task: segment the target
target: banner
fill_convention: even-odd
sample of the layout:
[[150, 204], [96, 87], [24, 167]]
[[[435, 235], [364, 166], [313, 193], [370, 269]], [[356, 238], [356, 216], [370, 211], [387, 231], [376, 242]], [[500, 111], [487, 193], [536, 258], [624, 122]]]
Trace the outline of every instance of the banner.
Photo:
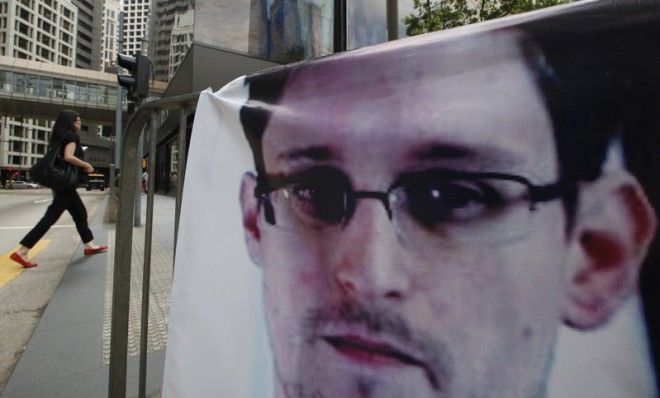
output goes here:
[[660, 4], [598, 0], [405, 39], [278, 68], [235, 80], [216, 93], [203, 92], [198, 102], [187, 165], [173, 288], [163, 397], [302, 398], [379, 397], [657, 397], [658, 309], [658, 247], [656, 239], [659, 164], [658, 137]]

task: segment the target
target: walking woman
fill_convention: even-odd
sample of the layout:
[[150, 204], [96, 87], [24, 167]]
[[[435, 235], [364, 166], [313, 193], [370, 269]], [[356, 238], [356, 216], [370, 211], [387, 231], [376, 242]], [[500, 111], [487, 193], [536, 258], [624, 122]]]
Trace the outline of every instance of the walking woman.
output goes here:
[[[53, 201], [47, 209], [45, 214], [37, 224], [21, 241], [18, 249], [9, 257], [26, 268], [36, 267], [36, 263], [28, 261], [28, 252], [46, 233], [59, 218], [65, 210], [69, 211], [75, 223], [78, 232], [85, 246], [84, 254], [89, 255], [106, 251], [108, 246], [101, 246], [93, 244], [93, 235], [88, 226], [86, 209], [74, 187], [70, 190], [64, 191], [53, 191]], [[79, 133], [81, 128], [81, 120], [79, 114], [73, 111], [65, 110], [59, 114], [53, 127], [50, 142], [51, 147], [61, 141], [63, 159], [70, 164], [80, 168], [86, 173], [92, 173], [94, 169], [90, 163], [84, 161], [84, 153], [80, 141]]]

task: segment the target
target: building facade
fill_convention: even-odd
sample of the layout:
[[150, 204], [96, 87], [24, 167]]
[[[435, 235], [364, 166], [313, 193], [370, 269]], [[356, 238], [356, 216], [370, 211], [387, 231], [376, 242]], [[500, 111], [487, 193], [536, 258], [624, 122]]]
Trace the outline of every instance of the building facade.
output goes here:
[[66, 66], [71, 66], [75, 65], [77, 43], [76, 34], [77, 8], [68, 0], [5, 0], [0, 2], [0, 55], [24, 59], [31, 59], [46, 62], [51, 62]]
[[[76, 29], [78, 14], [78, 9], [70, 0], [8, 0], [0, 2], [0, 55], [57, 64], [71, 67], [75, 65], [76, 59], [77, 38]], [[1, 116], [0, 121], [0, 169], [2, 169], [2, 181], [10, 175], [19, 176], [46, 152], [53, 121], [19, 117]], [[21, 81], [15, 81], [17, 85], [31, 86], [38, 77], [25, 75]]]
[[[171, 59], [170, 52], [173, 45], [181, 48], [183, 42], [192, 42], [193, 4], [193, 0], [156, 0], [154, 3], [154, 12], [155, 18], [151, 22], [150, 47], [149, 56], [152, 60], [154, 67], [154, 75], [156, 80], [169, 81], [171, 67], [170, 63]], [[189, 45], [182, 51], [185, 56], [185, 53]], [[188, 39], [188, 33], [191, 33]]]
[[173, 77], [184, 58], [193, 41], [194, 27], [194, 9], [189, 9], [184, 12], [175, 14], [174, 23], [171, 32], [168, 66], [168, 81]]
[[101, 50], [102, 56], [100, 62], [100, 69], [107, 72], [116, 72], [116, 61], [119, 43], [119, 21], [121, 17], [121, 8], [118, 0], [104, 0], [102, 27], [102, 41]]
[[148, 42], [150, 6], [150, 0], [125, 0], [123, 4], [123, 49], [122, 53], [130, 55], [140, 54], [143, 49], [143, 44]]
[[72, 0], [74, 5], [78, 8], [77, 29], [77, 38], [76, 57], [75, 66], [80, 68], [100, 70], [100, 68], [102, 27], [103, 11], [103, 0]]

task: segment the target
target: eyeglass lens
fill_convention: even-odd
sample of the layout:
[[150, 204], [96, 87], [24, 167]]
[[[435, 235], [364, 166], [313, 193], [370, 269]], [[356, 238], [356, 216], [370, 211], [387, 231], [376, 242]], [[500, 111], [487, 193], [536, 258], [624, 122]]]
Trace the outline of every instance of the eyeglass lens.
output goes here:
[[331, 166], [316, 166], [286, 177], [276, 184], [277, 188], [267, 194], [269, 205], [273, 206], [276, 227], [303, 233], [330, 233], [342, 228], [349, 223], [356, 210], [358, 200], [376, 199], [382, 202], [397, 231], [405, 239], [433, 239], [443, 241], [485, 241], [507, 239], [524, 233], [530, 217], [529, 196], [526, 185], [519, 181], [490, 177], [469, 178], [465, 173], [457, 173], [439, 169], [426, 170], [402, 174], [386, 192], [354, 191], [349, 178], [343, 171]]

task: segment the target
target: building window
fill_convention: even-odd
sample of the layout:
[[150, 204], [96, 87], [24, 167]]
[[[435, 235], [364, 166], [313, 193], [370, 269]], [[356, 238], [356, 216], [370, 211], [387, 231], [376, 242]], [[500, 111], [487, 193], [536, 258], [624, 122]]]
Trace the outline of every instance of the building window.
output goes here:
[[31, 36], [31, 30], [28, 25], [17, 21], [17, 30], [21, 33], [27, 36]]
[[24, 37], [17, 36], [16, 39], [16, 45], [20, 48], [24, 50], [29, 51], [31, 48], [31, 46], [27, 39], [23, 38]]
[[31, 23], [32, 21], [32, 17], [31, 19], [32, 14], [27, 10], [21, 7], [17, 7], [20, 11], [19, 10], [18, 16], [25, 21]]

